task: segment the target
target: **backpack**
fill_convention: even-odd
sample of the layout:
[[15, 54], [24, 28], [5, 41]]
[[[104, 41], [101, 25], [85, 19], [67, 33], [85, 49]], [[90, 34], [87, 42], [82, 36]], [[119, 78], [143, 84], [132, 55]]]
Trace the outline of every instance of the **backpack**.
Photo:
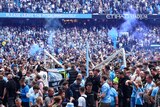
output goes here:
[[83, 96], [80, 96], [84, 98], [86, 103], [86, 107], [87, 107], [87, 97]]
[[93, 100], [94, 100], [94, 95], [96, 93], [93, 92], [89, 94], [91, 95], [89, 96], [93, 95], [91, 98], [88, 98], [88, 94], [87, 97], [82, 96], [85, 98], [86, 102], [86, 107], [95, 107], [95, 104]]

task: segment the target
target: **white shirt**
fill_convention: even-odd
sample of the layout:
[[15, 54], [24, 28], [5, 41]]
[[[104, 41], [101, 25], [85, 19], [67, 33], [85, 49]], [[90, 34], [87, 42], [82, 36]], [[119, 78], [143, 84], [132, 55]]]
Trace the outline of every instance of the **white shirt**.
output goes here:
[[[80, 84], [82, 88], [83, 87], [85, 86], [85, 80], [83, 78]], [[76, 83], [76, 80], [73, 82]]]
[[43, 94], [40, 93], [40, 89], [39, 92], [35, 94], [34, 89], [33, 91], [33, 87], [31, 87], [28, 92], [27, 95], [28, 98], [34, 95], [34, 96], [38, 96], [36, 98], [41, 95]]
[[41, 71], [38, 73], [40, 75], [42, 80], [43, 80], [44, 84], [44, 85], [48, 87], [48, 77], [47, 72]]
[[27, 95], [28, 99], [33, 93], [34, 95], [34, 92], [33, 87], [31, 87], [28, 92]]
[[[81, 97], [78, 98], [78, 107], [86, 107], [86, 99], [85, 98], [87, 98], [87, 96], [84, 94], [84, 95], [82, 95]], [[85, 98], [84, 97], [85, 97]]]
[[141, 76], [137, 76], [137, 74], [134, 74], [131, 76], [131, 80], [139, 81], [143, 80], [141, 78]]

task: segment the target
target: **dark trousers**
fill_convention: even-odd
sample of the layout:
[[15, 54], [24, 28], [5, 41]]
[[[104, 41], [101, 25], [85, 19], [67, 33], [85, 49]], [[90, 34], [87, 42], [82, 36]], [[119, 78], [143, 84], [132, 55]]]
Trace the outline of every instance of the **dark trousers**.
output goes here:
[[22, 107], [29, 107], [29, 102], [22, 102]]
[[152, 104], [147, 103], [145, 102], [143, 106], [144, 107], [153, 107]]
[[130, 99], [128, 102], [127, 99], [123, 97], [119, 97], [119, 107], [130, 107]]
[[110, 103], [100, 103], [100, 106], [98, 107], [110, 107]]
[[136, 107], [143, 107], [143, 105], [136, 105]]
[[5, 97], [4, 99], [0, 99], [0, 100], [5, 107], [7, 107], [7, 98]]
[[117, 101], [119, 101], [118, 105], [119, 103], [119, 107], [123, 107], [123, 98], [121, 97], [117, 98], [120, 100]]
[[14, 107], [15, 105], [15, 98], [13, 97], [9, 97], [8, 100], [8, 107]]
[[130, 107], [130, 97], [128, 102], [127, 100], [126, 97], [123, 101], [123, 107]]
[[73, 102], [75, 107], [78, 107], [78, 100], [74, 100]]

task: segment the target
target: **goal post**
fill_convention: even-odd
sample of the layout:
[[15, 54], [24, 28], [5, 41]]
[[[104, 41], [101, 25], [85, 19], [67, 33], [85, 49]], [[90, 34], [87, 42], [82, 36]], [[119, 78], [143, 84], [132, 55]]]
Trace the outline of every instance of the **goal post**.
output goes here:
[[103, 69], [101, 68], [105, 65], [107, 65], [116, 57], [118, 56], [116, 55], [122, 54], [123, 58], [123, 65], [126, 67], [127, 66], [126, 61], [125, 51], [124, 48], [122, 48], [118, 50], [110, 56], [108, 57], [107, 58], [107, 59], [102, 62], [94, 67], [92, 68], [95, 69]]
[[44, 61], [46, 64], [46, 55], [50, 57], [52, 59], [53, 59], [54, 62], [63, 68], [64, 68], [62, 64], [54, 57], [46, 50], [44, 48], [45, 57], [45, 61]]

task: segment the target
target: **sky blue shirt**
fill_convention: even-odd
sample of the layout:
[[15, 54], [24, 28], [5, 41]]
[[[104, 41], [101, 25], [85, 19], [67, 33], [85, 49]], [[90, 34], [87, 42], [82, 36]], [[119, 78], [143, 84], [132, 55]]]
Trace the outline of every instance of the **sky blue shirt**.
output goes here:
[[29, 103], [30, 101], [33, 105], [36, 104], [36, 100], [39, 96], [39, 93], [35, 94], [36, 93], [32, 93], [29, 98]]
[[113, 70], [109, 72], [111, 73], [108, 75], [110, 75], [110, 79], [112, 82], [115, 77], [115, 72]]
[[102, 86], [101, 90], [101, 94], [104, 93], [105, 93], [105, 97], [103, 98], [102, 98], [101, 102], [104, 103], [111, 103], [110, 91], [110, 87], [106, 81]]
[[[83, 78], [80, 84], [82, 88], [83, 87], [85, 86], [85, 80]], [[76, 80], [73, 82], [76, 83]]]
[[118, 95], [117, 91], [112, 87], [110, 89], [111, 102], [111, 106], [114, 106], [116, 102], [115, 103], [115, 99]]
[[145, 91], [144, 90], [143, 88], [138, 88], [136, 92], [136, 103], [135, 101], [136, 105], [143, 105], [143, 99], [142, 95], [139, 94]]
[[3, 80], [5, 80], [5, 82], [9, 82], [8, 81], [7, 77], [3, 77]]
[[132, 84], [133, 87], [131, 97], [136, 97], [136, 90], [137, 90], [134, 84]]
[[146, 83], [145, 88], [146, 91], [151, 90], [155, 84], [152, 80], [152, 82], [150, 84]]
[[156, 87], [152, 90], [151, 96], [154, 97], [156, 96], [159, 90], [159, 87], [158, 86]]

